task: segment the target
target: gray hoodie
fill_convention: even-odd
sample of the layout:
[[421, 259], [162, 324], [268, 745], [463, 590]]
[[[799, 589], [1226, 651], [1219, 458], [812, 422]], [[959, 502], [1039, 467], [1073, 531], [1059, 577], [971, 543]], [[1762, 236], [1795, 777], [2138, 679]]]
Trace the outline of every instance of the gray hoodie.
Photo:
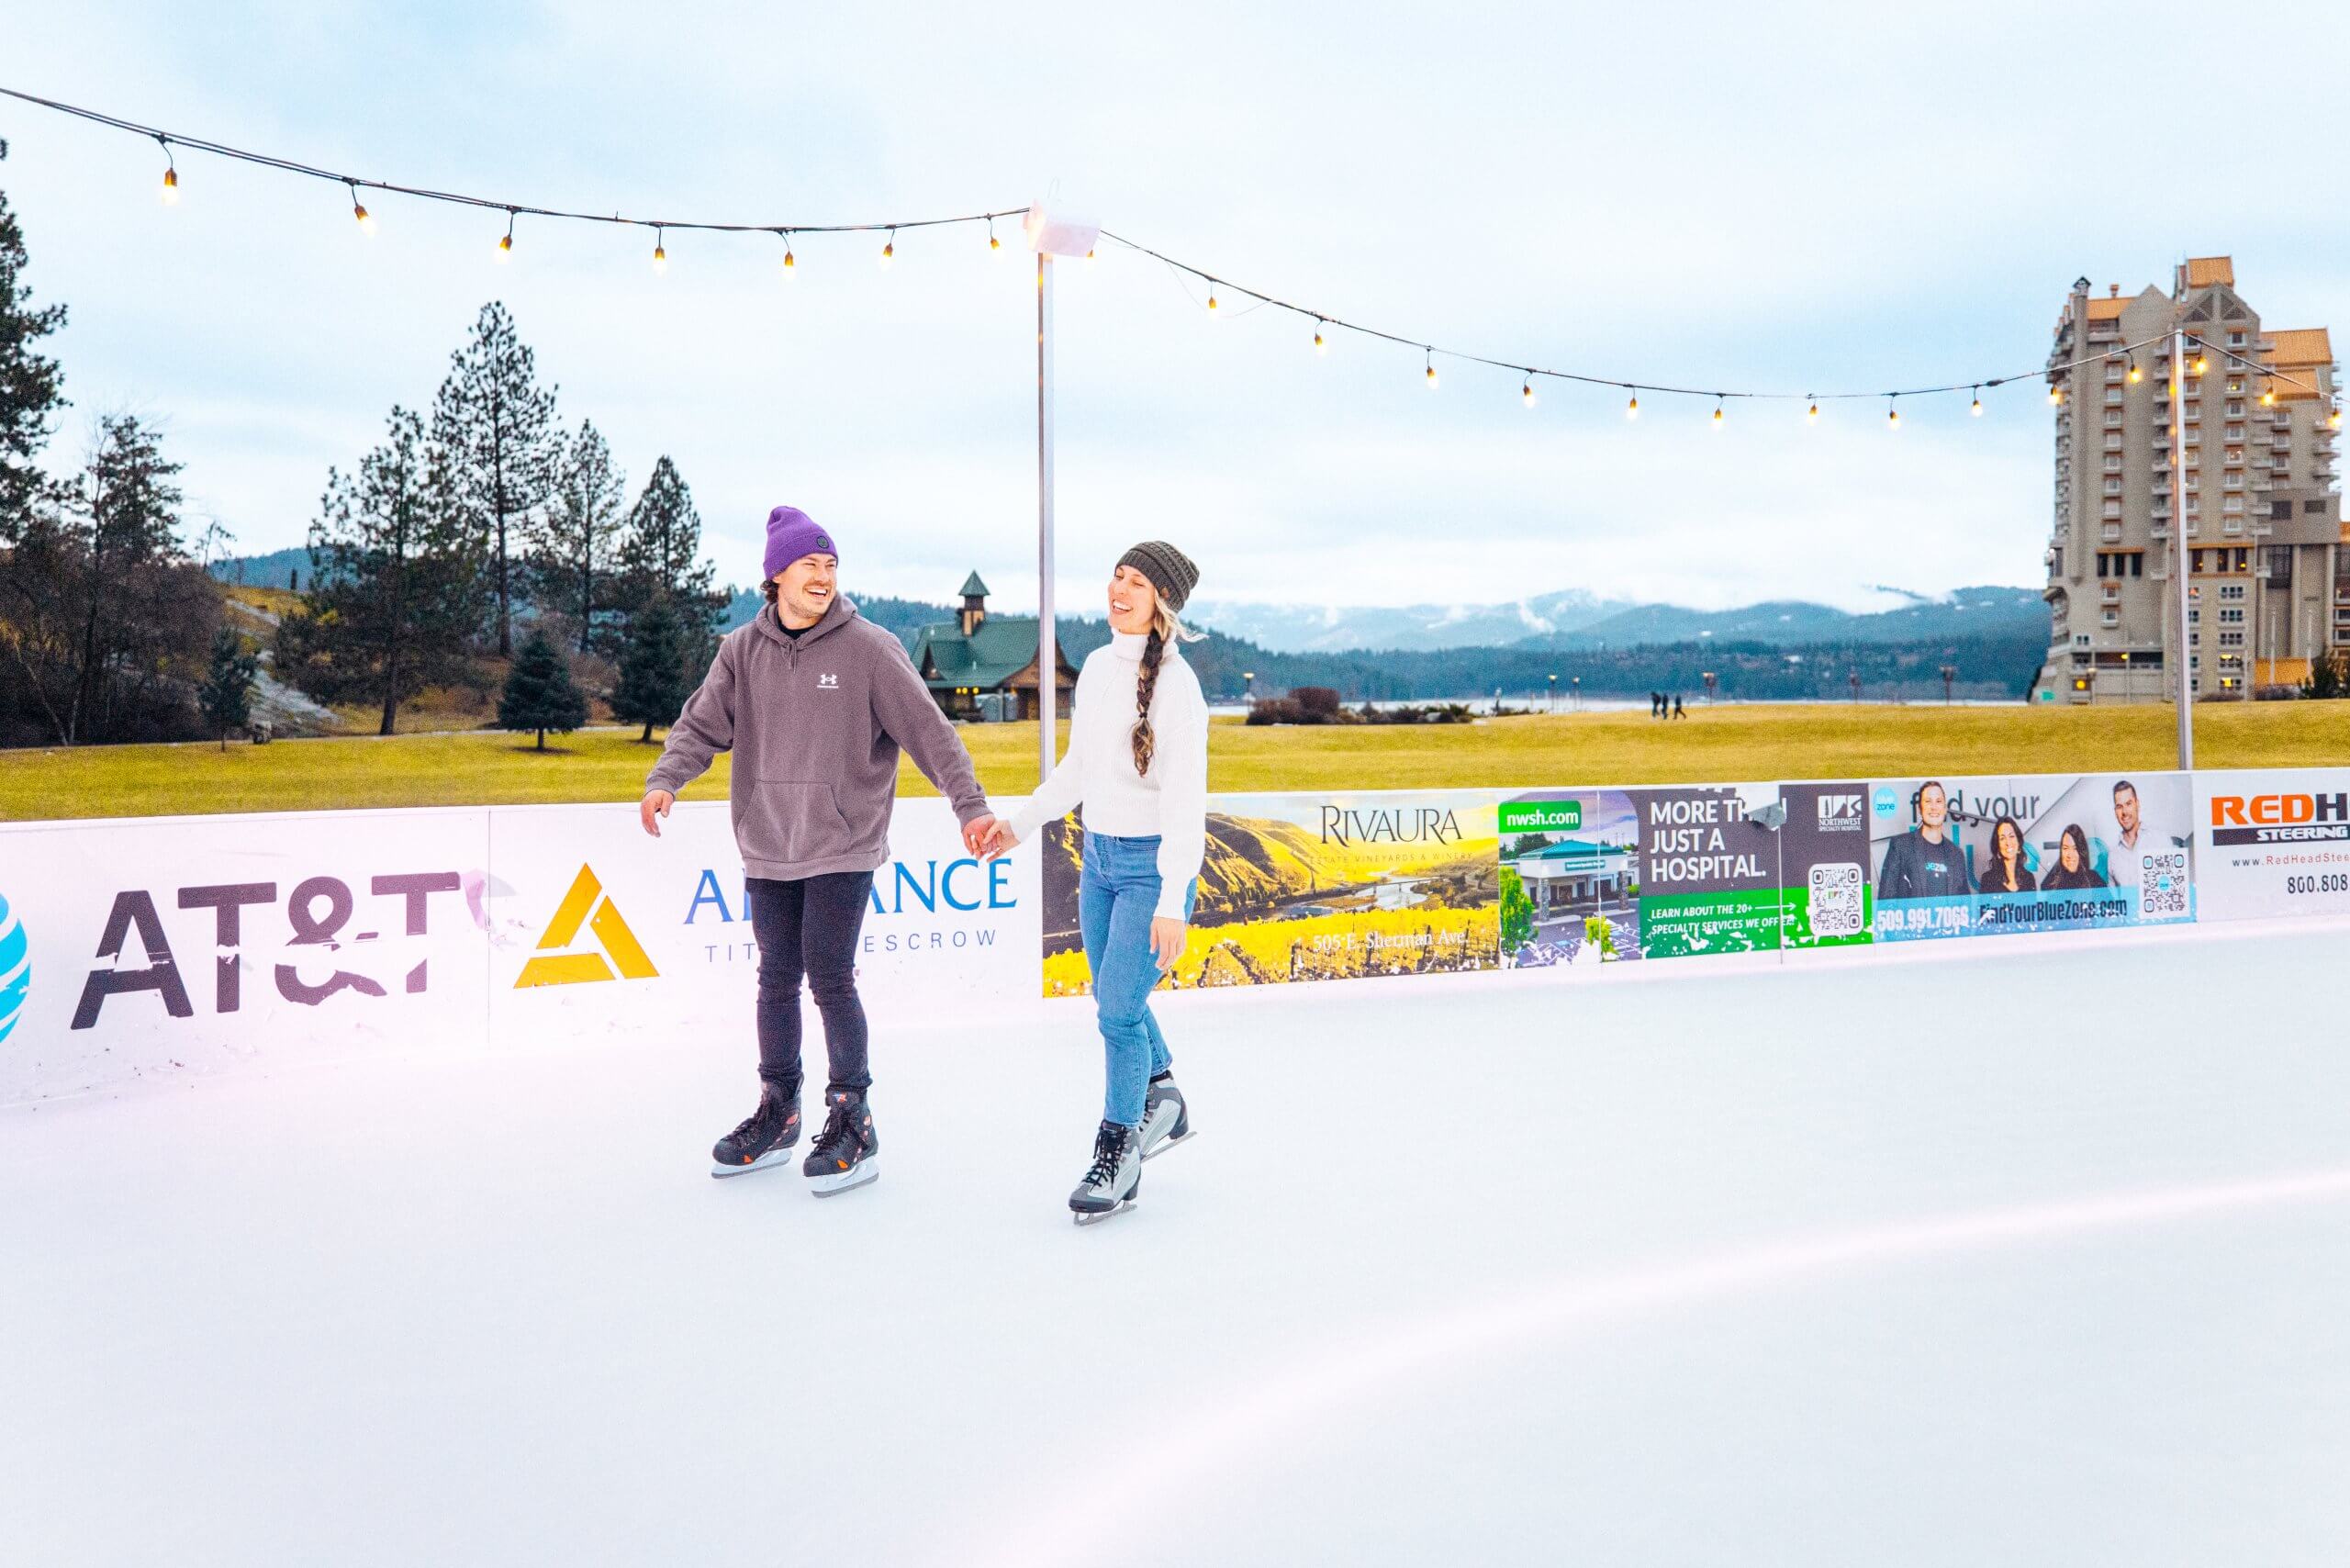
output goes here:
[[645, 788], [675, 793], [705, 771], [719, 750], [734, 753], [730, 793], [733, 826], [746, 877], [779, 880], [876, 869], [886, 863], [900, 747], [903, 747], [966, 823], [989, 812], [970, 758], [894, 634], [861, 618], [853, 603], [837, 595], [821, 621], [795, 639], [785, 634], [771, 606], [725, 637], [707, 676], [683, 707]]

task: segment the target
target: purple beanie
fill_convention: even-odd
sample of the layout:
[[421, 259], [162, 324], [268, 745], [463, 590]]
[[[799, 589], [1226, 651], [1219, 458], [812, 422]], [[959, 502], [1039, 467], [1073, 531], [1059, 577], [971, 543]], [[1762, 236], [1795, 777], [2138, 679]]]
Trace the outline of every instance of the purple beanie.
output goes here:
[[797, 561], [811, 554], [824, 554], [838, 556], [837, 547], [829, 533], [796, 507], [777, 506], [767, 518], [763, 581], [772, 578]]

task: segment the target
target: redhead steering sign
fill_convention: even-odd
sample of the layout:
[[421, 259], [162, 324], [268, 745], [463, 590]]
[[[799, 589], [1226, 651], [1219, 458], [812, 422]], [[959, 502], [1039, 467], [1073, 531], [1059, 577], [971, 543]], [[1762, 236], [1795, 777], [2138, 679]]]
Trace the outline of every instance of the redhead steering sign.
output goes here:
[[2210, 771], [2195, 776], [2202, 918], [2220, 919], [2350, 913], [2350, 768]]

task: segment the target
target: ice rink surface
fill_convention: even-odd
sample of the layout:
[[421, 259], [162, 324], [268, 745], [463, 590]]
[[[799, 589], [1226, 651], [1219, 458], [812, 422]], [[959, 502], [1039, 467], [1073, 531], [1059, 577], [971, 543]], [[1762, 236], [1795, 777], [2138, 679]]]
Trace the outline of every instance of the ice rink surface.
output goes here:
[[879, 1182], [820, 1203], [792, 1169], [713, 1182], [706, 1152], [754, 1098], [750, 1035], [605, 1044], [522, 1039], [487, 1058], [438, 1049], [0, 1112], [0, 1562], [29, 1564], [2337, 1564], [2350, 1558], [2350, 1065], [2342, 926], [2199, 928], [2132, 941], [1989, 940], [1852, 965], [1634, 964], [1585, 981], [1534, 974], [1302, 987], [1161, 1000], [1201, 1137], [1150, 1164], [1136, 1210], [1080, 1231], [1064, 1209], [1099, 1117], [1099, 1054], [1083, 1002], [935, 1038], [876, 1037]]

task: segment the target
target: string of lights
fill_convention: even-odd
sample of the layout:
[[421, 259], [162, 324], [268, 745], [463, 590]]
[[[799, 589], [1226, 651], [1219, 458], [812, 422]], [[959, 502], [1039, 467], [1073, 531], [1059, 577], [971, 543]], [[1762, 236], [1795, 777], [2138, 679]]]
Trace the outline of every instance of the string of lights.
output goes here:
[[514, 250], [516, 219], [524, 217], [654, 230], [655, 238], [654, 263], [657, 269], [666, 264], [666, 233], [673, 230], [725, 233], [770, 233], [786, 241], [785, 267], [797, 267], [791, 238], [813, 234], [886, 232], [888, 237], [879, 258], [885, 265], [893, 259], [898, 231], [968, 224], [987, 226], [991, 252], [1002, 251], [993, 230], [994, 220], [1024, 216], [1025, 206], [947, 217], [848, 223], [771, 222], [748, 223], [645, 218], [574, 211], [368, 177], [138, 123], [99, 111], [1, 86], [2, 95], [156, 140], [167, 160], [161, 194], [166, 202], [177, 201], [183, 189], [173, 149], [196, 151], [261, 167], [340, 184], [350, 193], [354, 218], [362, 228], [372, 232], [376, 222], [358, 196], [364, 189], [503, 213], [509, 221], [497, 247], [503, 256]]
[[[1900, 401], [1969, 392], [1971, 415], [1983, 414], [1982, 393], [2020, 382], [2046, 379], [2051, 404], [2062, 404], [2072, 370], [2127, 359], [2129, 381], [2141, 379], [2137, 353], [2168, 343], [2169, 333], [2088, 353], [2062, 364], [1942, 384], [1864, 391], [1791, 392], [1679, 385], [1596, 375], [1474, 353], [1365, 324], [1242, 285], [1103, 229], [1100, 236], [1206, 286], [1205, 310], [1219, 318], [1270, 307], [1313, 323], [1312, 347], [1325, 356], [1339, 330], [1423, 353], [1424, 384], [1431, 392], [1440, 386], [1435, 358], [1508, 372], [1519, 380], [1521, 404], [1534, 409], [1538, 378], [1627, 393], [1626, 418], [1640, 416], [1639, 395], [1713, 399], [1709, 425], [1722, 429], [1729, 400], [1804, 402], [1807, 423], [1818, 423], [1821, 403], [1885, 399], [1888, 428], [1900, 429]], [[497, 245], [500, 260], [512, 253], [520, 217], [654, 230], [653, 267], [666, 270], [667, 232], [770, 233], [783, 239], [787, 273], [796, 269], [795, 235], [887, 232], [878, 260], [885, 268], [894, 260], [898, 231], [968, 224], [985, 225], [990, 253], [1002, 252], [995, 220], [1025, 217], [1025, 206], [950, 217], [848, 223], [723, 222], [578, 212], [367, 177], [168, 130], [3, 86], [1, 95], [156, 140], [166, 159], [161, 196], [175, 202], [182, 188], [173, 149], [192, 150], [345, 186], [358, 227], [372, 235], [377, 223], [359, 195], [364, 189], [506, 214], [507, 225]], [[2210, 352], [2261, 375], [2318, 393], [2307, 381], [2189, 334], [2193, 375], [2202, 375]], [[1237, 312], [1225, 308], [1217, 290], [1255, 302]], [[2273, 386], [2261, 393], [2264, 407], [2276, 402]], [[2342, 416], [2335, 407], [2328, 418], [2337, 429]]]

